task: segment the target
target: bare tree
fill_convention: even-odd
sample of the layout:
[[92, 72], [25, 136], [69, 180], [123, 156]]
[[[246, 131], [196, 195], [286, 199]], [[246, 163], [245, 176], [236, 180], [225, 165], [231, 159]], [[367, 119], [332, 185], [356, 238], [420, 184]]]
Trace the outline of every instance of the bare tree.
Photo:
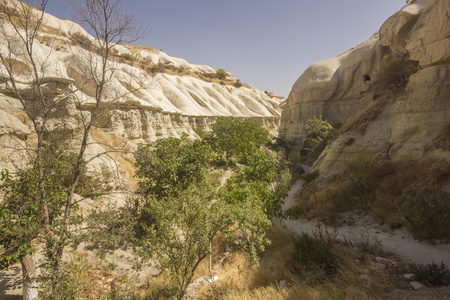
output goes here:
[[[0, 48], [0, 56], [3, 90], [18, 99], [31, 123], [36, 141], [34, 147], [29, 151], [31, 166], [38, 193], [25, 197], [24, 193], [29, 193], [30, 188], [19, 184], [5, 172], [4, 183], [2, 187], [10, 198], [1, 204], [10, 218], [17, 218], [8, 224], [0, 223], [8, 232], [22, 230], [20, 234], [15, 232], [4, 239], [0, 238], [1, 245], [0, 256], [7, 257], [5, 265], [12, 262], [14, 258], [20, 258], [23, 267], [24, 283], [24, 299], [37, 299], [37, 288], [35, 282], [34, 264], [31, 258], [31, 242], [39, 236], [43, 242], [48, 269], [51, 270], [50, 285], [50, 294], [57, 299], [61, 276], [60, 269], [64, 249], [70, 240], [70, 225], [77, 202], [74, 197], [86, 165], [85, 156], [91, 130], [99, 116], [101, 105], [106, 96], [105, 90], [112, 79], [116, 69], [109, 60], [112, 50], [118, 43], [130, 42], [140, 35], [135, 29], [132, 16], [119, 7], [118, 1], [100, 0], [80, 0], [76, 7], [80, 19], [94, 37], [97, 51], [91, 53], [84, 72], [93, 88], [93, 105], [89, 112], [80, 114], [79, 123], [81, 129], [77, 149], [71, 158], [70, 171], [61, 189], [51, 189], [53, 183], [49, 181], [48, 168], [57, 168], [52, 164], [58, 164], [52, 156], [52, 145], [60, 143], [55, 141], [55, 134], [49, 123], [53, 114], [66, 105], [67, 100], [77, 94], [68, 83], [60, 94], [47, 91], [53, 88], [45, 75], [50, 68], [49, 61], [51, 50], [47, 53], [37, 53], [36, 45], [43, 22], [47, 0], [36, 0], [27, 4], [16, 0], [1, 0], [1, 17], [0, 37], [4, 43]], [[22, 201], [26, 198], [31, 208], [34, 200], [39, 209], [32, 211], [36, 218], [31, 217], [33, 224], [25, 228], [20, 228], [21, 221], [30, 216], [21, 210], [19, 215], [12, 209], [18, 207], [14, 201]], [[26, 177], [29, 173], [21, 173]]]

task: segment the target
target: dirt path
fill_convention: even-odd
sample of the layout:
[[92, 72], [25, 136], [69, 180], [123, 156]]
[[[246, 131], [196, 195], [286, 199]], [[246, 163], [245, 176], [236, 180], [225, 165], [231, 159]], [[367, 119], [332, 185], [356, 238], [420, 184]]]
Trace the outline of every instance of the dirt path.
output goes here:
[[[414, 239], [410, 234], [403, 230], [388, 231], [375, 223], [366, 225], [344, 226], [338, 228], [338, 238], [343, 240], [344, 236], [348, 238], [355, 234], [358, 235], [362, 232], [367, 233], [377, 238], [381, 243], [384, 250], [394, 253], [406, 261], [425, 265], [432, 262], [440, 264], [442, 262], [450, 267], [450, 244], [432, 245], [425, 242], [420, 242]], [[298, 235], [304, 232], [310, 233], [317, 228], [317, 222], [302, 220], [274, 220], [278, 225], [283, 227], [293, 234]], [[299, 180], [293, 186], [283, 206], [283, 210], [287, 210], [290, 206], [296, 194], [302, 186], [303, 181]], [[327, 229], [332, 231], [332, 227]]]

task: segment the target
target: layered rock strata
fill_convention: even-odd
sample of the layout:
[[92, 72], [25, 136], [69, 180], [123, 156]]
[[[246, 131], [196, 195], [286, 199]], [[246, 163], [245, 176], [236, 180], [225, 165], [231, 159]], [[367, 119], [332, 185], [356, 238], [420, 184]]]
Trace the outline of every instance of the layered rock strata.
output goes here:
[[[418, 0], [391, 16], [369, 40], [334, 58], [321, 61], [312, 65], [302, 74], [293, 87], [288, 99], [281, 105], [283, 109], [282, 115], [281, 128], [286, 131], [288, 137], [298, 142], [291, 154], [292, 160], [300, 159], [299, 151], [306, 136], [305, 123], [307, 119], [322, 116], [332, 124], [346, 124], [337, 139], [328, 145], [316, 164], [322, 173], [331, 173], [350, 160], [365, 152], [376, 153], [395, 160], [406, 159], [419, 159], [427, 157], [450, 160], [450, 2], [445, 0]], [[418, 62], [418, 71], [411, 75], [404, 91], [379, 96], [374, 86], [382, 66], [388, 64], [392, 57], [399, 54], [408, 56], [413, 61]]]
[[[101, 113], [91, 137], [88, 155], [93, 156], [103, 150], [106, 142], [115, 141], [131, 150], [136, 148], [138, 144], [151, 142], [164, 137], [179, 137], [185, 133], [192, 138], [198, 137], [193, 129], [209, 130], [211, 124], [220, 116], [232, 116], [255, 119], [275, 134], [278, 130], [281, 113], [279, 106], [282, 98], [243, 84], [230, 73], [226, 79], [221, 81], [216, 78], [216, 71], [208, 66], [191, 64], [180, 58], [172, 57], [158, 50], [147, 47], [116, 45], [108, 66], [115, 71], [104, 92], [105, 98], [100, 109]], [[49, 123], [50, 128], [63, 128], [69, 134], [74, 135], [78, 134], [80, 124], [79, 118], [90, 114], [94, 104], [95, 88], [90, 84], [88, 76], [89, 65], [94, 64], [99, 58], [96, 53], [95, 40], [77, 24], [69, 20], [62, 20], [45, 13], [41, 29], [34, 44], [34, 55], [42, 80], [45, 84], [43, 90], [47, 97], [59, 97], [64, 100], [65, 105], [56, 110]], [[10, 93], [7, 84], [9, 76], [4, 66], [0, 64], [0, 168], [7, 167], [12, 168], [23, 160], [19, 150], [32, 146], [33, 140], [32, 127], [18, 100]], [[3, 22], [0, 44], [7, 46], [6, 35], [13, 46], [11, 60], [16, 69], [18, 86], [22, 94], [31, 93], [32, 67], [23, 55], [20, 46], [14, 47], [14, 30]], [[0, 47], [0, 51], [8, 57], [8, 46]], [[13, 9], [16, 0], [10, 0], [8, 5]]]

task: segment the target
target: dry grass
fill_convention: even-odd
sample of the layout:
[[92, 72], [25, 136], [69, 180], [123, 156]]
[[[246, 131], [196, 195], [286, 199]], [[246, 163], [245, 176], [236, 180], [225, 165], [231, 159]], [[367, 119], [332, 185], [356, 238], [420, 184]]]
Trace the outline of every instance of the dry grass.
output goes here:
[[[236, 253], [229, 257], [218, 274], [219, 280], [214, 288], [208, 286], [199, 292], [199, 299], [299, 299], [344, 299], [345, 288], [350, 286], [355, 287], [367, 293], [370, 297], [378, 298], [383, 294], [393, 289], [392, 281], [389, 274], [376, 271], [371, 267], [370, 259], [360, 258], [361, 262], [356, 264], [353, 252], [342, 246], [335, 249], [340, 262], [338, 271], [335, 276], [322, 278], [322, 280], [305, 284], [311, 272], [297, 273], [292, 266], [298, 263], [294, 259], [294, 237], [281, 228], [272, 227], [266, 232], [272, 243], [261, 256], [260, 266], [245, 268], [245, 258]], [[370, 286], [365, 279], [359, 276], [365, 274], [370, 276]], [[286, 287], [280, 287], [281, 281], [286, 281]]]
[[[88, 253], [76, 251], [72, 253], [72, 259], [63, 265], [64, 277], [61, 283], [63, 288], [61, 298], [64, 299], [84, 299], [88, 300], [101, 299], [110, 299], [113, 291], [118, 298], [128, 295], [139, 295], [139, 290], [134, 281], [126, 276], [116, 276], [113, 270], [115, 266], [102, 261]], [[42, 296], [46, 299], [44, 290]]]
[[[320, 188], [313, 182], [304, 185], [303, 189], [296, 199], [295, 206], [300, 207], [307, 217], [314, 217], [321, 216], [325, 221], [329, 215], [334, 219], [338, 218], [340, 213], [356, 210], [363, 210], [370, 213], [377, 218], [380, 223], [386, 223], [395, 228], [410, 224], [405, 217], [405, 209], [419, 205], [420, 196], [429, 196], [433, 198], [445, 199], [445, 193], [449, 186], [450, 170], [450, 163], [444, 160], [436, 160], [426, 159], [418, 161], [412, 160], [396, 161], [359, 159], [359, 161], [350, 162], [342, 168], [342, 172], [330, 178], [324, 188]], [[450, 230], [435, 229], [442, 233], [437, 234], [443, 237], [450, 235]], [[427, 213], [433, 214], [432, 210], [427, 210]], [[328, 220], [332, 224], [337, 220]], [[444, 219], [443, 224], [447, 223]]]
[[375, 120], [376, 120], [381, 113], [388, 102], [390, 98], [385, 96], [377, 99], [370, 103], [367, 107], [345, 123], [342, 127], [334, 136], [338, 136], [341, 132], [342, 133], [353, 130], [363, 135], [368, 125]]

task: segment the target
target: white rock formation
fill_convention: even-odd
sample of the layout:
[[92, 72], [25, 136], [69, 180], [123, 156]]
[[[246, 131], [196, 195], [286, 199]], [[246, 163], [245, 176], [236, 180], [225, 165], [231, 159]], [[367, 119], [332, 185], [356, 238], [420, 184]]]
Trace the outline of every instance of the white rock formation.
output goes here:
[[[244, 85], [240, 87], [235, 86], [237, 79], [230, 73], [223, 84], [215, 78], [217, 72], [208, 66], [191, 64], [180, 58], [174, 58], [154, 48], [122, 45], [116, 45], [110, 63], [117, 70], [105, 90], [105, 101], [104, 106], [107, 110], [96, 125], [95, 133], [91, 134], [93, 144], [90, 148], [89, 155], [94, 155], [102, 150], [101, 142], [114, 140], [133, 148], [139, 143], [150, 142], [163, 137], [178, 137], [185, 133], [196, 139], [195, 127], [208, 130], [210, 125], [220, 116], [233, 116], [258, 120], [274, 133], [278, 130], [281, 113], [279, 106], [280, 98], [271, 96], [260, 90]], [[44, 92], [56, 97], [64, 97], [68, 88], [79, 90], [67, 100], [66, 105], [49, 124], [55, 128], [62, 126], [76, 134], [79, 123], [76, 119], [80, 114], [89, 114], [90, 107], [94, 102], [94, 91], [89, 84], [86, 72], [89, 62], [99, 59], [89, 46], [94, 43], [94, 39], [76, 23], [46, 14], [34, 47], [36, 62], [45, 66], [39, 71], [46, 85]], [[0, 154], [12, 158], [6, 147], [11, 141], [24, 147], [32, 132], [29, 121], [21, 109], [20, 102], [9, 93], [4, 79], [9, 78], [4, 66], [0, 64]], [[18, 81], [22, 92], [31, 92], [29, 84], [33, 78], [30, 73], [32, 67], [21, 54], [23, 49], [17, 45], [12, 56], [13, 62], [20, 70]], [[0, 168], [11, 165], [15, 159], [9, 164], [0, 158]], [[6, 45], [5, 35], [0, 33], [0, 45]], [[7, 32], [14, 32], [4, 22], [1, 27]], [[7, 54], [7, 46], [0, 47], [2, 53]], [[7, 1], [14, 7], [17, 0]], [[74, 98], [80, 103], [81, 107], [75, 105]], [[14, 37], [10, 36], [8, 40], [14, 43]], [[133, 56], [134, 60], [126, 59]]]
[[[381, 153], [393, 159], [419, 159], [425, 157], [440, 158], [449, 160], [450, 96], [450, 0], [418, 0], [402, 9], [387, 20], [375, 34], [367, 41], [334, 58], [315, 63], [302, 74], [295, 84], [287, 100], [281, 105], [283, 109], [281, 128], [286, 130], [289, 137], [298, 141], [297, 148], [293, 150], [292, 159], [298, 159], [302, 142], [306, 135], [305, 128], [305, 119], [321, 116], [333, 124], [352, 121], [364, 125], [364, 130], [357, 130], [356, 126], [351, 126], [326, 148], [316, 165], [323, 174], [331, 172], [350, 159], [354, 159], [355, 154], [363, 152]], [[419, 71], [411, 76], [404, 92], [399, 95], [393, 95], [381, 104], [377, 102], [373, 86], [381, 65], [396, 53], [408, 53], [411, 59], [419, 62]]]

